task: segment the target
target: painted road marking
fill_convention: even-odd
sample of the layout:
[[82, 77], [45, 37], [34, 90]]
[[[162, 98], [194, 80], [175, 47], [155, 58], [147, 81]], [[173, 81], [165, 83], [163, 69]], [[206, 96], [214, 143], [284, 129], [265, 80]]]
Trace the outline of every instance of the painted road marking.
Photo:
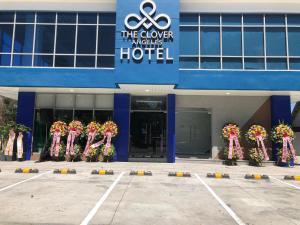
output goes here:
[[23, 183], [27, 182], [31, 180], [33, 180], [42, 176], [46, 174], [52, 173], [50, 172], [52, 171], [48, 171], [44, 173], [42, 173], [40, 174], [27, 179], [16, 183], [5, 187], [0, 189], [0, 192], [7, 190]]
[[219, 203], [228, 213], [235, 221], [238, 225], [246, 225], [236, 214], [231, 208], [227, 206], [225, 202], [217, 195], [207, 183], [198, 176], [198, 174], [195, 174], [196, 178], [201, 182], [210, 193]]
[[281, 183], [289, 186], [297, 189], [300, 190], [300, 187], [296, 185], [283, 181], [274, 177], [271, 176], [269, 177]]
[[123, 176], [125, 172], [122, 172], [117, 178], [111, 185], [104, 194], [99, 200], [94, 207], [88, 214], [85, 218], [81, 223], [80, 225], [88, 225], [89, 223], [95, 215], [101, 206], [107, 198], [117, 184], [120, 180], [122, 176]]

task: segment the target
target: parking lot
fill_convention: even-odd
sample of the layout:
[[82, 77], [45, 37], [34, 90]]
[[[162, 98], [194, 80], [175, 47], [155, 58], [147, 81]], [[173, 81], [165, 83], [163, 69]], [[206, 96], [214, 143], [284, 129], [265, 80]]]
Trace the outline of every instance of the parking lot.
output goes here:
[[[241, 225], [292, 224], [300, 224], [300, 181], [284, 180], [284, 175], [300, 175], [300, 168], [282, 168], [271, 166], [259, 168], [245, 166], [229, 167], [221, 165], [190, 163], [162, 164], [158, 163], [89, 163], [81, 162], [77, 163], [55, 162], [36, 163], [32, 162], [1, 162], [0, 185], [0, 224], [87, 224], [126, 224], [135, 225], [170, 224], [224, 225], [237, 224]], [[244, 175], [249, 173], [268, 174], [270, 179], [257, 180], [245, 179]], [[15, 173], [15, 168], [39, 168], [39, 174], [29, 174]], [[114, 170], [114, 175], [92, 175], [91, 171], [95, 169], [110, 169]], [[230, 179], [207, 178], [206, 174], [218, 172], [230, 174]], [[53, 170], [58, 168], [68, 168], [76, 170], [76, 174], [53, 174]], [[139, 170], [152, 171], [152, 176], [135, 176], [129, 175], [131, 170]], [[184, 177], [168, 176], [168, 172], [175, 172], [182, 171], [191, 173], [191, 177]]]

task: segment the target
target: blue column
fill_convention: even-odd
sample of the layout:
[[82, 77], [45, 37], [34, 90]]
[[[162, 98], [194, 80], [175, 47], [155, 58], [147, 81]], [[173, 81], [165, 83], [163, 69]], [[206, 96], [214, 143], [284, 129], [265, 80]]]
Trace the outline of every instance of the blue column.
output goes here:
[[169, 94], [167, 97], [167, 159], [168, 163], [173, 163], [175, 162], [176, 146], [176, 140], [175, 125], [175, 121], [176, 101], [176, 95], [172, 94]]
[[32, 147], [32, 136], [34, 119], [34, 115], [35, 97], [35, 93], [33, 92], [19, 92], [18, 95], [18, 99], [17, 116], [16, 121], [18, 124], [22, 124], [30, 128], [32, 130], [26, 134], [25, 133], [23, 139], [24, 141], [24, 146], [25, 160], [30, 160]]
[[[271, 121], [272, 127], [278, 125], [279, 121], [283, 122], [289, 125], [291, 125], [292, 121], [291, 106], [290, 96], [271, 96]], [[273, 160], [277, 161], [277, 149], [279, 146], [279, 144], [275, 143], [273, 143], [272, 146], [272, 156]]]
[[119, 128], [119, 133], [115, 141], [114, 142], [116, 150], [116, 153], [115, 160], [120, 161], [128, 161], [129, 139], [130, 126], [129, 122], [130, 110], [130, 95], [128, 94], [115, 94], [114, 97], [114, 111], [113, 116], [114, 120], [118, 126]]

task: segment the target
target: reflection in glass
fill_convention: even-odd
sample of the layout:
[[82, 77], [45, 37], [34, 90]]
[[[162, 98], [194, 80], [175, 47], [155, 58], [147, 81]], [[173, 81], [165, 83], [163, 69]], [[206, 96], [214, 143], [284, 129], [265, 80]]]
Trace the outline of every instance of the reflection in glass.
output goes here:
[[35, 15], [33, 12], [17, 12], [16, 15], [16, 20], [17, 24], [18, 22], [27, 23], [34, 23]]
[[13, 29], [13, 25], [4, 24], [0, 24], [0, 52], [5, 53], [10, 53], [11, 51], [12, 45]]
[[36, 109], [35, 112], [34, 130], [33, 135], [33, 152], [41, 152], [46, 144], [49, 137], [49, 131], [51, 126], [54, 121], [53, 113], [53, 109]]
[[45, 67], [52, 67], [53, 65], [53, 55], [35, 55], [34, 58], [34, 66]]
[[36, 33], [35, 48], [35, 52], [38, 53], [53, 53], [54, 51], [54, 41], [55, 27], [52, 25], [37, 25], [36, 28]]
[[9, 66], [10, 64], [11, 55], [9, 54], [0, 54], [0, 66]]
[[73, 110], [68, 110], [58, 109], [56, 110], [55, 111], [55, 120], [61, 120], [67, 123], [71, 122], [73, 119]]
[[97, 122], [103, 123], [109, 120], [112, 120], [113, 118], [113, 111], [111, 110], [95, 110], [94, 115], [94, 120], [99, 121]]
[[24, 55], [14, 54], [13, 57], [13, 66], [31, 66], [32, 64], [32, 55]]
[[90, 122], [93, 121], [93, 111], [91, 110], [75, 110], [74, 119], [74, 120], [78, 120], [82, 122], [85, 126], [86, 125]]
[[15, 27], [15, 31], [14, 48], [14, 53], [31, 53], [33, 49], [33, 39], [34, 25], [21, 25], [17, 24]]

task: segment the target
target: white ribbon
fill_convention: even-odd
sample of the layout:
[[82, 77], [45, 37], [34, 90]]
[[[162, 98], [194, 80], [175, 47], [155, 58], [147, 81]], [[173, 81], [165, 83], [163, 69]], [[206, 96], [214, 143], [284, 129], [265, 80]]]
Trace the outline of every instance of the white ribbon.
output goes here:
[[18, 159], [22, 159], [23, 157], [23, 151], [24, 153], [23, 144], [23, 136], [22, 132], [19, 132], [19, 134], [17, 140], [17, 157]]

